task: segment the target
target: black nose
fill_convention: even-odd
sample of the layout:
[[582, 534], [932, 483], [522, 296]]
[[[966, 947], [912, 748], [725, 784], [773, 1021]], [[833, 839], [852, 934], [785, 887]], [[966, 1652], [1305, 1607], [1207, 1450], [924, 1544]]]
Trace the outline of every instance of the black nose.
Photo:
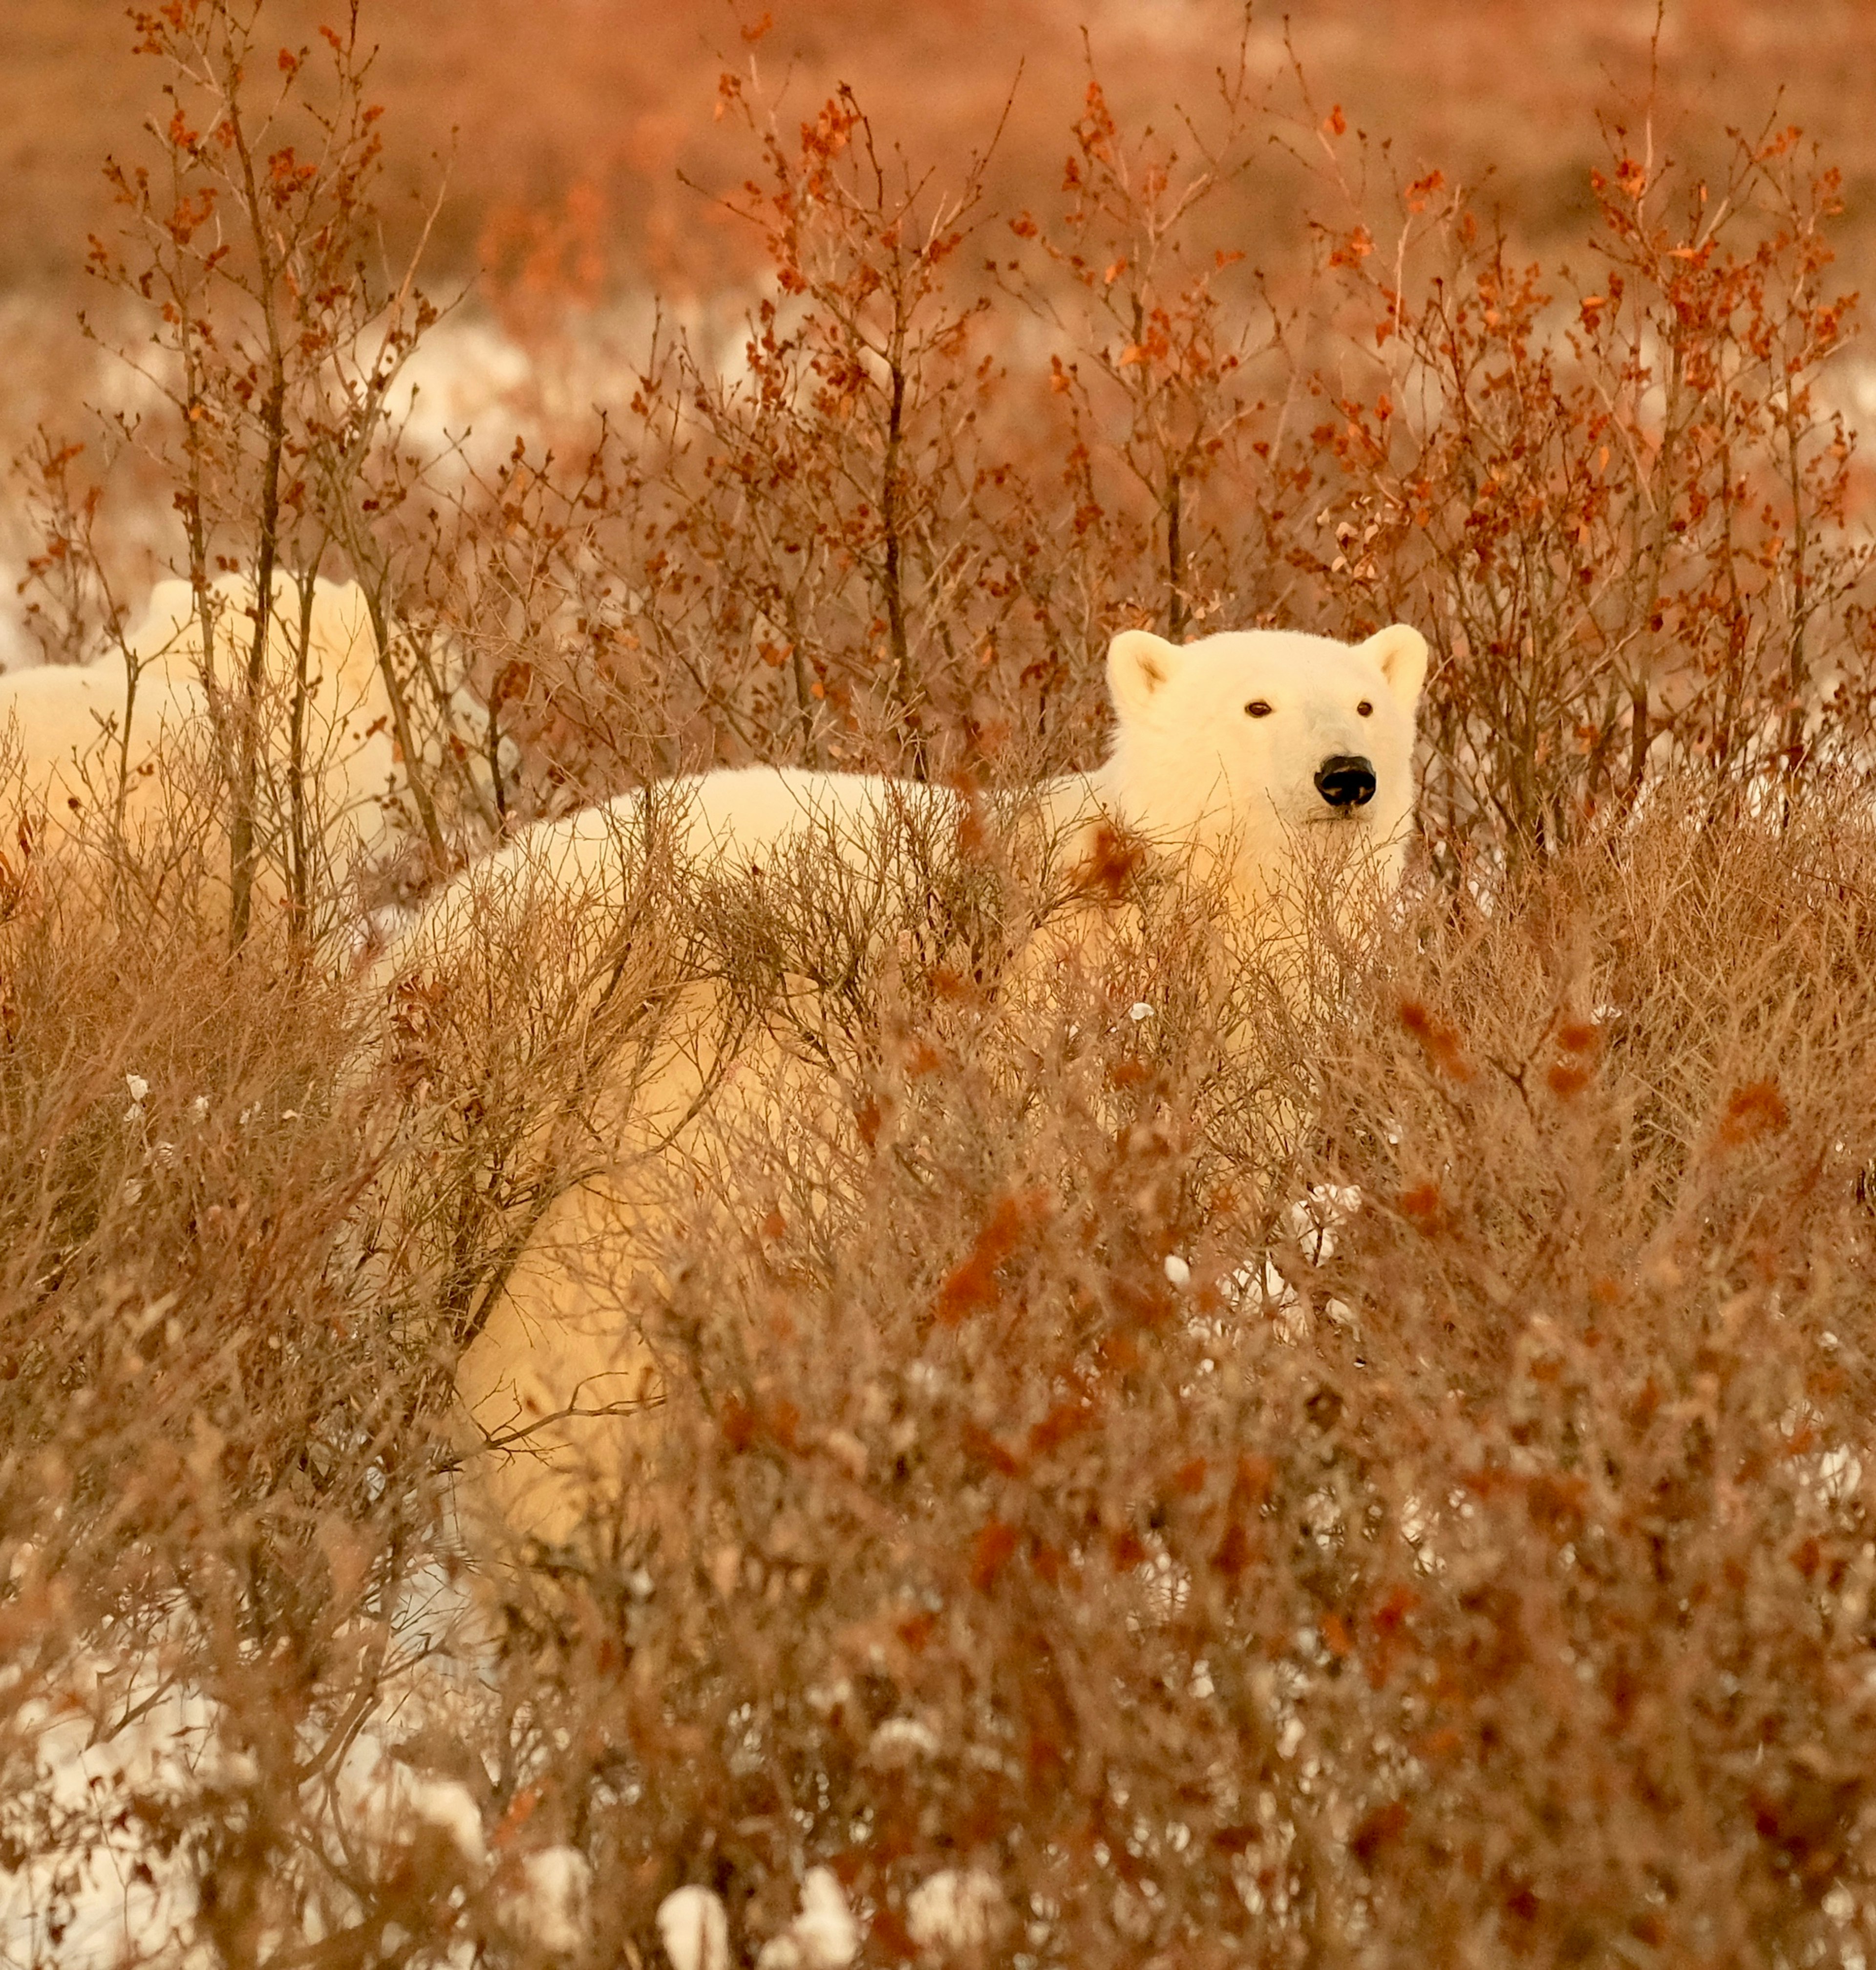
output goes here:
[[1315, 785], [1324, 800], [1336, 809], [1347, 809], [1364, 806], [1373, 798], [1377, 785], [1372, 762], [1364, 757], [1338, 756], [1325, 759], [1315, 775]]

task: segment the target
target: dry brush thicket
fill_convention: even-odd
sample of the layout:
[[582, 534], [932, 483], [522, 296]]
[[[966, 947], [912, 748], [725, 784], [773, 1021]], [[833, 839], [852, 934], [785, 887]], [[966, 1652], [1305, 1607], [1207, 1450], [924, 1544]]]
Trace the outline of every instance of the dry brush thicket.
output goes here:
[[[1100, 964], [1039, 977], [1029, 928], [1062, 899], [992, 825], [902, 855], [883, 894], [808, 853], [756, 892], [680, 893], [656, 853], [605, 908], [543, 909], [518, 945], [480, 952], [476, 988], [372, 1000], [326, 928], [386, 889], [281, 918], [200, 906], [275, 851], [254, 722], [275, 701], [234, 679], [171, 837], [53, 857], [10, 827], [0, 867], [0, 1901], [22, 1960], [130, 1957], [340, 1967], [381, 1962], [1861, 1963], [1876, 1923], [1871, 1409], [1876, 836], [1862, 772], [1868, 630], [1861, 466], [1826, 410], [1833, 187], [1783, 132], [1741, 143], [1732, 178], [1702, 188], [1613, 131], [1572, 272], [1514, 265], [1465, 200], [1433, 178], [1366, 184], [1332, 105], [1276, 112], [1231, 67], [1159, 135], [1121, 129], [1092, 77], [1071, 133], [1066, 181], [993, 211], [981, 172], [912, 181], [858, 104], [837, 97], [805, 125], [771, 123], [755, 70], [725, 78], [759, 160], [743, 204], [772, 269], [738, 363], [720, 369], [662, 329], [598, 426], [567, 419], [492, 472], [424, 460], [386, 427], [390, 379], [432, 316], [372, 255], [366, 44], [278, 56], [237, 9], [175, 0], [143, 23], [172, 89], [146, 172], [122, 171], [127, 241], [97, 265], [147, 301], [168, 421], [119, 426], [174, 475], [180, 567], [349, 574], [372, 598], [385, 663], [419, 699], [466, 664], [491, 708], [487, 744], [505, 818], [525, 818], [676, 766], [762, 758], [885, 766], [1003, 790], [1099, 745], [1098, 655], [1130, 622], [1176, 632], [1270, 620], [1351, 634], [1396, 616], [1435, 648], [1422, 840], [1406, 895], [1353, 945], [1324, 933], [1299, 990], [1292, 959], [1224, 947], [1202, 900], [1116, 854]], [[818, 1095], [794, 1128], [736, 1134], [655, 1289], [620, 1285], [665, 1370], [651, 1474], [580, 1562], [515, 1554], [463, 1604], [449, 1478], [466, 1449], [449, 1399], [455, 1356], [534, 1220], [591, 1153], [595, 1078], [655, 1042], [683, 986], [717, 980], [727, 1016], [785, 1027]], [[48, 640], [87, 655], [122, 628], [89, 473], [99, 451], [48, 444], [31, 496], [53, 524], [35, 568]], [[1320, 161], [1322, 265], [1306, 297], [1270, 298], [1209, 215], [1273, 132]], [[424, 788], [408, 817], [415, 878], [450, 853]]]

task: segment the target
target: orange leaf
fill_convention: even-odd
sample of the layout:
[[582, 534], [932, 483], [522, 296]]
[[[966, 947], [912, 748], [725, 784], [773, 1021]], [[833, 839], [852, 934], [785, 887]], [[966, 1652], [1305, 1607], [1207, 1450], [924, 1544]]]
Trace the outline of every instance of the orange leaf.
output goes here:
[[1790, 1112], [1775, 1081], [1766, 1079], [1742, 1087], [1730, 1096], [1716, 1137], [1722, 1147], [1737, 1147], [1783, 1130], [1789, 1124]]
[[974, 1543], [971, 1567], [971, 1583], [980, 1591], [989, 1591], [1016, 1552], [1019, 1537], [1014, 1527], [1003, 1521], [993, 1520], [982, 1530]]

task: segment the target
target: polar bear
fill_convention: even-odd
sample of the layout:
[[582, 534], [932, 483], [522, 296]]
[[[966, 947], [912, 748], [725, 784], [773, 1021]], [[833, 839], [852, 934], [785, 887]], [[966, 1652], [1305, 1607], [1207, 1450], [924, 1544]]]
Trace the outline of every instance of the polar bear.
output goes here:
[[[1396, 624], [1354, 645], [1315, 636], [1267, 630], [1218, 634], [1183, 646], [1137, 629], [1115, 637], [1107, 661], [1115, 731], [1102, 765], [1034, 788], [1030, 819], [1075, 862], [1116, 830], [1220, 890], [1234, 913], [1254, 928], [1286, 920], [1300, 862], [1318, 848], [1373, 885], [1398, 881], [1413, 823], [1414, 724], [1429, 654], [1418, 630]], [[656, 1396], [650, 1351], [623, 1312], [629, 1275], [656, 1265], [665, 1223], [657, 1201], [675, 1164], [707, 1185], [726, 1114], [745, 1098], [775, 1104], [773, 1078], [740, 1072], [742, 1055], [783, 1039], [709, 1019], [713, 988], [697, 983], [678, 1041], [631, 1057], [633, 1083], [615, 1107], [581, 1122], [579, 1167], [528, 1225], [473, 1318], [457, 1368], [457, 1393], [471, 1445], [493, 1444], [463, 1497], [473, 1533], [561, 1544], [576, 1533], [593, 1492], [626, 1494], [632, 1481], [634, 1412]], [[682, 886], [760, 881], [795, 844], [815, 839], [850, 863], [864, 861], [884, 832], [954, 833], [965, 808], [951, 792], [893, 779], [757, 766], [676, 780], [533, 828], [437, 893], [383, 963], [380, 985], [427, 1005], [466, 966], [473, 1003], [494, 1002], [478, 963], [512, 958], [522, 923], [544, 903], [572, 905], [577, 921], [626, 925], [610, 948], [603, 934], [577, 963], [611, 993], [649, 1006], [659, 989], [655, 959], [619, 986], [628, 947], [644, 954], [661, 927], [632, 912], [632, 888], [655, 837]], [[678, 951], [679, 973], [699, 959]]]
[[[122, 649], [83, 665], [41, 665], [0, 674], [0, 756], [10, 761], [34, 852], [47, 852], [121, 824], [133, 845], [190, 808], [211, 805], [226, 762], [217, 759], [217, 707], [222, 736], [243, 691], [254, 623], [252, 582], [226, 574], [210, 585], [212, 650], [205, 659], [201, 611], [190, 582], [176, 578], [158, 584]], [[478, 760], [473, 700], [460, 689], [439, 707], [434, 691], [411, 694], [413, 702], [395, 707], [384, 679], [368, 603], [359, 585], [316, 578], [304, 593], [297, 577], [275, 575], [262, 675], [257, 799], [262, 891], [280, 887], [289, 858], [314, 840], [327, 870], [338, 877], [390, 845], [411, 791], [398, 733], [398, 710], [433, 782], [445, 759]], [[287, 769], [296, 757], [303, 765], [297, 821]], [[472, 777], [470, 802], [486, 801], [486, 786]]]

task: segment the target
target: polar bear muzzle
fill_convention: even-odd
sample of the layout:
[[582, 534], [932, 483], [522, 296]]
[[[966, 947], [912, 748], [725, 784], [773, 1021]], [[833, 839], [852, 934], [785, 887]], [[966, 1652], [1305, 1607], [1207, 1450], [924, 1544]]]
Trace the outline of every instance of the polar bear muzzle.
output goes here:
[[1364, 756], [1333, 756], [1325, 759], [1314, 776], [1314, 784], [1324, 801], [1338, 811], [1351, 810], [1367, 805], [1377, 792], [1377, 775], [1371, 762]]

